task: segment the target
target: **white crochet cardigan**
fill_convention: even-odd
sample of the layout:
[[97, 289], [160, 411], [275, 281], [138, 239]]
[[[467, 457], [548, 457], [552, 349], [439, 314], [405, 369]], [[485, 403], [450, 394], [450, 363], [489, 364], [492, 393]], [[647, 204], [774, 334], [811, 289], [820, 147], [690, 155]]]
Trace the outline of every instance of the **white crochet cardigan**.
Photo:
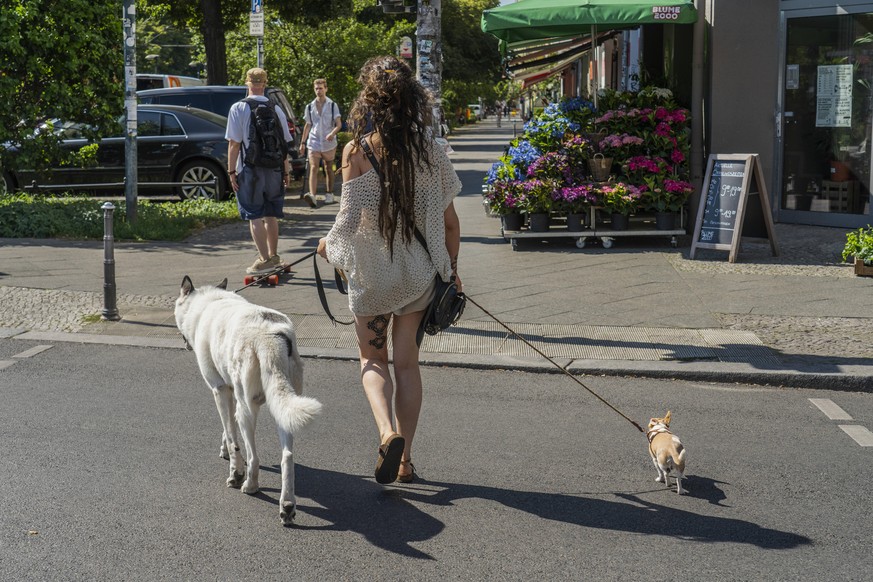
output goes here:
[[387, 244], [378, 231], [378, 210], [381, 193], [376, 172], [371, 170], [343, 184], [340, 208], [333, 226], [327, 236], [327, 257], [331, 264], [344, 270], [349, 280], [349, 308], [358, 316], [387, 314], [405, 306], [421, 296], [428, 288], [438, 271], [445, 281], [451, 276], [451, 263], [445, 243], [444, 211], [460, 191], [462, 185], [444, 149], [432, 142], [430, 146], [431, 167], [419, 167], [416, 174], [415, 211], [416, 224], [426, 239], [431, 257], [414, 236], [409, 245], [405, 245], [399, 230], [395, 238], [395, 250], [392, 262]]

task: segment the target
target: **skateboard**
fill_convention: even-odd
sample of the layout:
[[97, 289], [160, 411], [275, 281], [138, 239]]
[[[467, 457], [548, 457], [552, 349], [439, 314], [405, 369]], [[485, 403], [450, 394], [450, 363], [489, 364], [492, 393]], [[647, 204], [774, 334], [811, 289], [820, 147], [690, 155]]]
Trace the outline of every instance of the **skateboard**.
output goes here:
[[277, 286], [279, 282], [279, 275], [285, 273], [291, 273], [291, 265], [283, 265], [267, 273], [259, 274], [246, 274], [243, 280], [244, 285], [249, 286], [257, 283], [268, 286]]

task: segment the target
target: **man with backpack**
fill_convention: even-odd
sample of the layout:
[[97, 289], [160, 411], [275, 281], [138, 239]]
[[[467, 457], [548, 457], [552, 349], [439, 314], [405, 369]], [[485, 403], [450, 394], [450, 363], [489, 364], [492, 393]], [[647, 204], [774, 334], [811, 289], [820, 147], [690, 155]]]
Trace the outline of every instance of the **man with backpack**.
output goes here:
[[309, 179], [309, 191], [303, 197], [312, 207], [316, 207], [315, 194], [317, 190], [319, 164], [324, 162], [326, 178], [325, 204], [334, 204], [333, 187], [334, 170], [333, 165], [337, 147], [336, 136], [342, 128], [341, 114], [337, 104], [326, 96], [327, 87], [326, 80], [319, 78], [314, 81], [314, 91], [317, 97], [306, 106], [304, 113], [305, 124], [299, 149], [301, 154], [308, 147]]
[[258, 252], [257, 260], [245, 271], [250, 274], [265, 274], [283, 265], [277, 251], [279, 232], [278, 219], [283, 217], [285, 190], [290, 174], [290, 161], [287, 154], [292, 140], [288, 127], [286, 115], [281, 108], [273, 105], [264, 94], [267, 81], [267, 72], [261, 68], [252, 68], [245, 73], [249, 97], [232, 105], [228, 115], [226, 138], [228, 142], [228, 171], [232, 188], [236, 192], [238, 209], [241, 217], [249, 222], [252, 237]]

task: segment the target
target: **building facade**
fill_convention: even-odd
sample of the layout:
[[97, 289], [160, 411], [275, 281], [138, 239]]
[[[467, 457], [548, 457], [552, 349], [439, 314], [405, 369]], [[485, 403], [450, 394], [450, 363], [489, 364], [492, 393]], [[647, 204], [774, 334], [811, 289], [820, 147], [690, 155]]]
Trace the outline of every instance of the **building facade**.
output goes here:
[[858, 228], [871, 222], [871, 129], [873, 125], [873, 3], [856, 1], [794, 0], [703, 0], [699, 9], [703, 21], [694, 32], [706, 31], [706, 48], [704, 150], [708, 153], [759, 153], [762, 162], [775, 220], [782, 222]]

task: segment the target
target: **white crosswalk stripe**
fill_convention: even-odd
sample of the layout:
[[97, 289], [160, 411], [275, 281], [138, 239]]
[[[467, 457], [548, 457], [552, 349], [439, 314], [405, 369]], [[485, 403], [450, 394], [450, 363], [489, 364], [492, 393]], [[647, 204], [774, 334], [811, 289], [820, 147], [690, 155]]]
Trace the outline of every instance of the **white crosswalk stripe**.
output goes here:
[[862, 447], [873, 447], [873, 432], [863, 426], [857, 425], [838, 425], [845, 432]]
[[28, 358], [38, 354], [54, 347], [50, 345], [37, 345], [25, 351], [11, 357], [19, 359]]
[[830, 399], [812, 398], [807, 399], [817, 407], [831, 420], [853, 420], [853, 418], [845, 411], [831, 400]]

